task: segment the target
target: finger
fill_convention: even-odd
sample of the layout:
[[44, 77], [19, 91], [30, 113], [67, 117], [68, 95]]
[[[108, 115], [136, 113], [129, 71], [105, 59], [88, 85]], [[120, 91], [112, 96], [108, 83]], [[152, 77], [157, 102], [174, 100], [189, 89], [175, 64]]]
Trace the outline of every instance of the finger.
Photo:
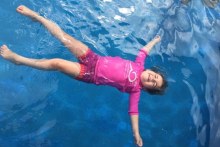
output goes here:
[[156, 35], [155, 38], [160, 38], [160, 35]]
[[141, 147], [143, 146], [143, 143], [141, 139], [138, 141], [138, 146]]
[[23, 10], [23, 5], [22, 5], [17, 8], [19, 10]]

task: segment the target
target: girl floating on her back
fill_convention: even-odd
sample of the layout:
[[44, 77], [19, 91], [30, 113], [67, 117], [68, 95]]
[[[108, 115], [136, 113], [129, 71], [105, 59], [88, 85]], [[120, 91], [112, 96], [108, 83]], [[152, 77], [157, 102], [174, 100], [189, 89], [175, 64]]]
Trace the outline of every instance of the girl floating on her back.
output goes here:
[[96, 54], [84, 44], [69, 35], [62, 30], [54, 23], [37, 14], [37, 13], [24, 6], [19, 6], [16, 11], [35, 20], [39, 22], [45, 26], [49, 31], [52, 34], [57, 38], [78, 58], [79, 62], [73, 62], [58, 58], [54, 59], [33, 59], [24, 57], [13, 52], [5, 45], [1, 46], [0, 50], [0, 54], [3, 58], [12, 62], [19, 65], [24, 65], [43, 70], [57, 70], [62, 72], [78, 80], [99, 85], [109, 85], [115, 87], [121, 91], [126, 92], [130, 94], [129, 101], [129, 112], [131, 119], [131, 123], [134, 137], [137, 145], [139, 146], [143, 146], [143, 142], [139, 133], [138, 112], [138, 104], [140, 96], [140, 93], [142, 89], [152, 94], [163, 94], [167, 84], [162, 74], [156, 71], [150, 70], [144, 70], [144, 62], [146, 57], [149, 53], [153, 46], [160, 41], [160, 36], [157, 36], [139, 51], [135, 62], [123, 59], [119, 57], [104, 57]]

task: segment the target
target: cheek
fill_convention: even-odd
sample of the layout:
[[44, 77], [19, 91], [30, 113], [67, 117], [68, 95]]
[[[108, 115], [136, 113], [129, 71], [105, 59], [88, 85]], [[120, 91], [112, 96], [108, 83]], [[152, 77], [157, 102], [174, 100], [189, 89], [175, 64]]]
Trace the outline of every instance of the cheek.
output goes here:
[[152, 87], [152, 83], [150, 82], [144, 82], [144, 84], [143, 85], [148, 88], [151, 88]]
[[143, 75], [143, 80], [146, 81], [148, 80], [148, 76], [146, 74], [144, 77]]

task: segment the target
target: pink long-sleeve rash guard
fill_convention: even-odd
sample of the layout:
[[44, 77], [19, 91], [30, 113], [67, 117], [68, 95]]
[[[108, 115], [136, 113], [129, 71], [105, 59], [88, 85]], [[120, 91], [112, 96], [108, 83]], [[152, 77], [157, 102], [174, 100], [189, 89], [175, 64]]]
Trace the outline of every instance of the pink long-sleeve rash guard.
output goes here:
[[141, 49], [137, 56], [135, 62], [123, 59], [119, 57], [100, 57], [97, 63], [95, 71], [95, 84], [100, 85], [109, 85], [115, 87], [119, 90], [123, 92], [126, 92], [130, 94], [129, 99], [129, 111], [128, 111], [130, 115], [137, 115], [138, 113], [138, 105], [140, 97], [141, 87], [140, 75], [144, 69], [144, 64], [146, 56], [147, 58], [147, 53], [142, 49]]

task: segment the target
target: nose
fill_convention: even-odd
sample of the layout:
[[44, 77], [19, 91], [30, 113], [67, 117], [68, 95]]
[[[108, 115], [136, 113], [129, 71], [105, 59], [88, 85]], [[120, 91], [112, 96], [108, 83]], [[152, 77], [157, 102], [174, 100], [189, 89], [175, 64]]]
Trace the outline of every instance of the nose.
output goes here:
[[149, 74], [148, 81], [151, 81], [151, 74]]
[[149, 76], [149, 81], [153, 81], [153, 75], [151, 73]]

